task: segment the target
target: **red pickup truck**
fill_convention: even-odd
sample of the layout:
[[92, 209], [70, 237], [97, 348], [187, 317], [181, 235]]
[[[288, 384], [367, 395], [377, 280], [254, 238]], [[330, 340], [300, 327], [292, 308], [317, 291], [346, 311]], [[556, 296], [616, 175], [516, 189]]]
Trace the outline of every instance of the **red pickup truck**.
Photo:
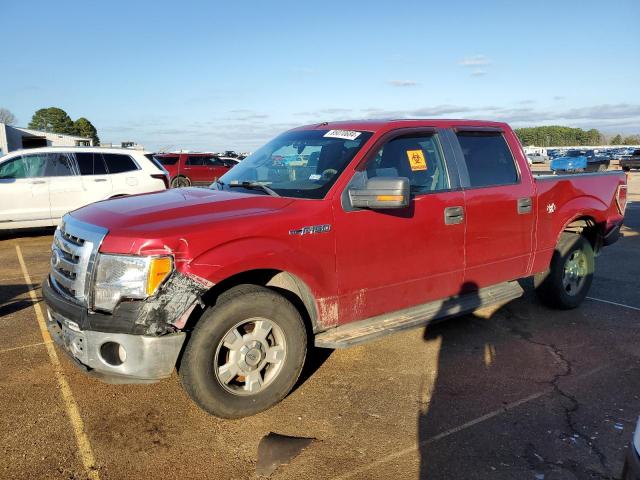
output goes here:
[[576, 308], [586, 296], [594, 273], [594, 254], [618, 239], [626, 202], [626, 178], [623, 172], [533, 177], [517, 137], [505, 123], [455, 120], [399, 120], [325, 123], [297, 128], [278, 136], [219, 179], [208, 189], [186, 188], [95, 203], [68, 214], [54, 236], [50, 274], [43, 284], [50, 330], [57, 343], [87, 372], [110, 382], [152, 382], [168, 376], [176, 366], [185, 389], [199, 406], [214, 415], [231, 418], [249, 415], [268, 408], [285, 397], [297, 381], [310, 346], [342, 349], [397, 331], [510, 300], [523, 293], [516, 279], [533, 276], [542, 301], [560, 308]]

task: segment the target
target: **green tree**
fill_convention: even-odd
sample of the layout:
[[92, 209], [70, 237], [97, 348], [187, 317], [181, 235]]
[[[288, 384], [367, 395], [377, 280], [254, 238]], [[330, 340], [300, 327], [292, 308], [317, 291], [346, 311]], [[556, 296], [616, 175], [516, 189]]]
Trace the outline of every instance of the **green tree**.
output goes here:
[[609, 143], [612, 145], [622, 145], [623, 139], [621, 135], [619, 134], [618, 134], [611, 138]]
[[89, 120], [84, 117], [81, 117], [74, 122], [74, 129], [75, 135], [83, 137], [92, 138], [94, 145], [99, 145], [100, 143], [96, 128], [94, 126]]
[[523, 145], [550, 146], [598, 145], [603, 143], [603, 135], [598, 130], [594, 129], [586, 131], [582, 129], [560, 126], [539, 126], [541, 127], [517, 128], [515, 131]]
[[5, 108], [0, 107], [0, 123], [3, 123], [8, 125], [12, 125], [16, 123], [16, 118], [14, 114], [9, 110]]
[[67, 113], [62, 109], [55, 107], [41, 108], [35, 112], [30, 123], [29, 122], [28, 128], [38, 130], [62, 134], [68, 134], [73, 135], [75, 132], [74, 123]]
[[631, 135], [624, 137], [624, 138], [622, 142], [623, 145], [636, 145], [640, 144], [640, 135]]

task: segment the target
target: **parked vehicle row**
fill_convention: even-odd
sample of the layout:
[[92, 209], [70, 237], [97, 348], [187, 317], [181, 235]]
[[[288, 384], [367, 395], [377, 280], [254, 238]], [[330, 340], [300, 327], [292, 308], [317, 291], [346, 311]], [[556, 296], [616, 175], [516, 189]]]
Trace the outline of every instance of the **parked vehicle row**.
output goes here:
[[121, 196], [159, 191], [169, 187], [168, 173], [154, 160], [137, 151], [124, 149], [44, 147], [9, 153], [0, 160], [0, 229], [9, 229], [58, 225], [63, 214], [93, 202]]
[[555, 173], [566, 172], [564, 173], [587, 172], [604, 172], [609, 168], [610, 162], [609, 158], [598, 154], [593, 150], [570, 150], [564, 156], [560, 156], [552, 159], [550, 163], [550, 169]]
[[624, 169], [630, 170], [633, 169], [640, 169], [640, 149], [635, 149], [631, 154], [620, 159], [620, 166]]
[[53, 338], [87, 373], [107, 381], [146, 383], [168, 377], [177, 364], [183, 388], [203, 410], [221, 417], [243, 417], [268, 408], [286, 397], [296, 383], [309, 347], [346, 348], [398, 331], [515, 298], [523, 293], [515, 279], [534, 276], [539, 297], [549, 305], [566, 309], [578, 307], [588, 293], [595, 269], [594, 254], [617, 240], [626, 207], [626, 175], [622, 170], [589, 175], [533, 176], [515, 133], [505, 123], [455, 120], [399, 120], [324, 123], [300, 127], [278, 136], [218, 179], [209, 189], [187, 188], [96, 203], [67, 214], [54, 236], [52, 269], [42, 288], [47, 307], [47, 323]]
[[216, 155], [207, 153], [169, 153], [165, 154], [157, 154], [153, 157], [162, 164], [169, 174], [170, 178], [170, 184], [172, 188], [177, 188], [193, 186], [207, 186], [223, 175], [240, 161], [236, 158], [232, 157], [220, 157]]

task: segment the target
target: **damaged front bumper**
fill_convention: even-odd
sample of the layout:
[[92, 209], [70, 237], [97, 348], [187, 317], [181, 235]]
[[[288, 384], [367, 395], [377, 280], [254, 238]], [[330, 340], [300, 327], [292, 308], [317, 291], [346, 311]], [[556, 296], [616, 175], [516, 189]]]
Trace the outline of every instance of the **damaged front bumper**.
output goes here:
[[187, 335], [174, 327], [175, 322], [183, 320], [193, 309], [200, 294], [189, 288], [188, 298], [177, 298], [174, 291], [179, 289], [185, 295], [184, 280], [178, 277], [153, 299], [142, 301], [122, 302], [112, 314], [102, 314], [98, 312], [89, 312], [87, 308], [68, 299], [55, 289], [47, 278], [41, 287], [47, 307], [47, 327], [53, 339], [74, 362], [88, 374], [109, 383], [150, 383], [158, 381], [171, 375]]
[[54, 311], [48, 308], [47, 326], [53, 340], [74, 362], [79, 367], [89, 375], [109, 383], [153, 383], [170, 376], [173, 370], [185, 339], [185, 333], [181, 332], [158, 337], [151, 336], [75, 330], [75, 323], [59, 315]]

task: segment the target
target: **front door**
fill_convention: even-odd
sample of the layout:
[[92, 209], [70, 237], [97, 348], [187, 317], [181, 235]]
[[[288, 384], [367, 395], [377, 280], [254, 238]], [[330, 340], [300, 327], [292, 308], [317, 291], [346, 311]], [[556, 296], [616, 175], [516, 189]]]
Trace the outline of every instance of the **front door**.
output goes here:
[[47, 153], [36, 153], [12, 158], [0, 164], [0, 228], [11, 228], [11, 223], [22, 222], [30, 222], [34, 225], [45, 225], [50, 223], [49, 186], [48, 180], [44, 175]]
[[339, 292], [339, 315], [341, 324], [416, 305], [453, 295], [459, 292], [463, 282], [465, 225], [461, 222], [445, 220], [445, 210], [464, 206], [464, 194], [459, 188], [455, 168], [448, 168], [442, 143], [436, 131], [416, 132], [412, 129], [409, 134], [398, 133], [379, 142], [353, 177], [350, 186], [363, 185], [366, 179], [377, 176], [406, 177], [410, 179], [411, 191], [410, 207], [404, 209], [390, 210], [352, 209], [345, 194], [334, 204], [334, 211]]
[[47, 166], [45, 173], [49, 182], [50, 188], [49, 197], [50, 195], [51, 215], [52, 219], [57, 222], [66, 213], [88, 203], [86, 200], [88, 193], [84, 190], [81, 177], [80, 177], [73, 153], [48, 153]]

